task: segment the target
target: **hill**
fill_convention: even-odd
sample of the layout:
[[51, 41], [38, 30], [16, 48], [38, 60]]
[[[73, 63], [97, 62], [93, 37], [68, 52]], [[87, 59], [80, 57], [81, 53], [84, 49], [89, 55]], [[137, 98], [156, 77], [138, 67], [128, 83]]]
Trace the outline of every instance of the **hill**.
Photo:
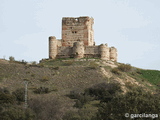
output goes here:
[[[0, 61], [0, 88], [2, 93], [6, 93], [3, 91], [8, 91], [8, 94], [12, 96], [11, 98], [7, 98], [12, 100], [13, 94], [14, 96], [13, 101], [17, 102], [9, 107], [11, 112], [13, 109], [13, 107], [16, 107], [17, 112], [23, 111], [24, 107], [24, 81], [28, 81], [28, 112], [24, 114], [21, 113], [23, 117], [27, 114], [31, 116], [32, 119], [43, 120], [49, 120], [72, 119], [71, 115], [76, 117], [74, 118], [80, 119], [81, 114], [89, 120], [91, 117], [95, 116], [99, 108], [97, 105], [99, 105], [101, 100], [93, 98], [96, 95], [92, 96], [93, 95], [86, 96], [86, 91], [90, 88], [95, 88], [99, 86], [106, 89], [106, 88], [102, 86], [115, 86], [112, 84], [118, 84], [122, 90], [122, 94], [128, 93], [132, 87], [140, 87], [144, 91], [148, 91], [149, 93], [156, 94], [159, 88], [160, 80], [160, 72], [155, 70], [145, 70], [133, 67], [128, 64], [116, 63], [117, 62], [107, 61], [108, 62], [98, 59], [82, 59], [78, 60], [70, 59], [60, 59], [56, 60], [43, 60], [38, 64], [28, 64], [24, 62], [10, 61]], [[6, 110], [6, 106], [2, 106], [2, 111], [3, 115]], [[116, 90], [120, 89], [115, 87], [112, 87]], [[3, 102], [0, 103], [3, 104]]]

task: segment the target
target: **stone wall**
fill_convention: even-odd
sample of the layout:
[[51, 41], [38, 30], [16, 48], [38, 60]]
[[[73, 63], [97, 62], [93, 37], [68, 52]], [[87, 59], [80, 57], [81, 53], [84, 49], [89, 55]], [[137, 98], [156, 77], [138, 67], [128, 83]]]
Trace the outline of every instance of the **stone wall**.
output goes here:
[[95, 54], [93, 55], [99, 54], [99, 46], [85, 46], [85, 53], [83, 54]]
[[66, 46], [64, 46], [58, 47], [58, 48], [57, 52], [58, 50], [57, 58], [70, 58], [73, 50], [72, 51], [73, 48], [69, 46], [65, 47]]
[[85, 17], [80, 17], [76, 18], [70, 17], [64, 17], [62, 20], [62, 46], [73, 46], [73, 43], [79, 41], [83, 41], [84, 45], [89, 46], [95, 45], [94, 44], [94, 35], [93, 35], [94, 33], [92, 28], [93, 22], [94, 21], [93, 18]]

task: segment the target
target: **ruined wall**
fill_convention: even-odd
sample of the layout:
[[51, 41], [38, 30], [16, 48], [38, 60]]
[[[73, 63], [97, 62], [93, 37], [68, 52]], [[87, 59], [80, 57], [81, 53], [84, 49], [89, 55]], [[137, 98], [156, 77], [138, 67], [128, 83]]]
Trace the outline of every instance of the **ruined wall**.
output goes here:
[[[59, 58], [99, 58], [103, 60], [108, 60], [117, 61], [117, 49], [114, 47], [110, 47], [110, 48], [106, 45], [108, 44], [102, 44], [98, 46], [84, 46], [84, 43], [82, 42], [75, 42], [73, 46], [74, 47], [68, 46], [63, 46], [57, 47], [57, 52], [55, 49], [51, 49], [54, 51], [50, 53], [52, 53], [52, 57], [51, 57], [52, 59]], [[56, 45], [54, 40], [54, 42], [52, 41], [51, 43], [55, 45]], [[57, 55], [54, 54], [58, 53], [57, 54]]]
[[85, 46], [85, 50], [84, 57], [87, 58], [98, 58], [100, 56], [99, 53], [99, 47], [97, 46]]
[[62, 40], [61, 39], [57, 39], [57, 45], [58, 47], [62, 46]]
[[76, 18], [72, 17], [64, 17], [62, 20], [62, 46], [73, 46], [73, 43], [77, 41], [83, 41], [84, 45], [89, 46], [90, 46], [94, 45], [94, 32], [92, 28], [93, 22], [94, 21], [93, 18], [85, 17], [80, 17]]

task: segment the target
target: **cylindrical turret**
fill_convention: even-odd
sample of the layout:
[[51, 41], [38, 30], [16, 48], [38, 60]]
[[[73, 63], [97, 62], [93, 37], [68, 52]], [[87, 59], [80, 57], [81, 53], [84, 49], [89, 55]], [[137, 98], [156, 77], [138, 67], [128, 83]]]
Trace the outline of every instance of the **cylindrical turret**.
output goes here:
[[73, 54], [74, 58], [83, 58], [84, 56], [84, 43], [81, 41], [77, 41], [79, 42], [75, 42], [73, 46]]
[[117, 49], [115, 47], [111, 47], [110, 50], [110, 60], [115, 61], [117, 61]]
[[107, 44], [103, 45], [105, 44], [102, 44], [99, 46], [100, 48], [99, 52], [100, 50], [100, 58], [103, 60], [109, 60], [109, 49]]
[[50, 36], [49, 39], [49, 58], [51, 59], [55, 59], [57, 54], [57, 41], [55, 36]]

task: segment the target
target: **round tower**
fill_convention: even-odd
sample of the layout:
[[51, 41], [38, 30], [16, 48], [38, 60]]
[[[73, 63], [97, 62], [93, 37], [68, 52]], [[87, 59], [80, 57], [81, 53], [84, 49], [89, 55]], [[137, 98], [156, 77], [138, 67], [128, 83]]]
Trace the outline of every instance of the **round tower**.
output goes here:
[[103, 60], [109, 60], [109, 49], [107, 44], [101, 44], [100, 47], [100, 51], [99, 49], [100, 53], [100, 58]]
[[57, 41], [55, 36], [50, 36], [49, 39], [49, 58], [51, 59], [55, 59], [57, 54]]
[[74, 58], [83, 58], [84, 56], [84, 43], [81, 41], [77, 41], [79, 42], [75, 42], [73, 45], [73, 54]]
[[117, 49], [115, 47], [111, 47], [110, 50], [110, 60], [115, 61], [117, 61]]

